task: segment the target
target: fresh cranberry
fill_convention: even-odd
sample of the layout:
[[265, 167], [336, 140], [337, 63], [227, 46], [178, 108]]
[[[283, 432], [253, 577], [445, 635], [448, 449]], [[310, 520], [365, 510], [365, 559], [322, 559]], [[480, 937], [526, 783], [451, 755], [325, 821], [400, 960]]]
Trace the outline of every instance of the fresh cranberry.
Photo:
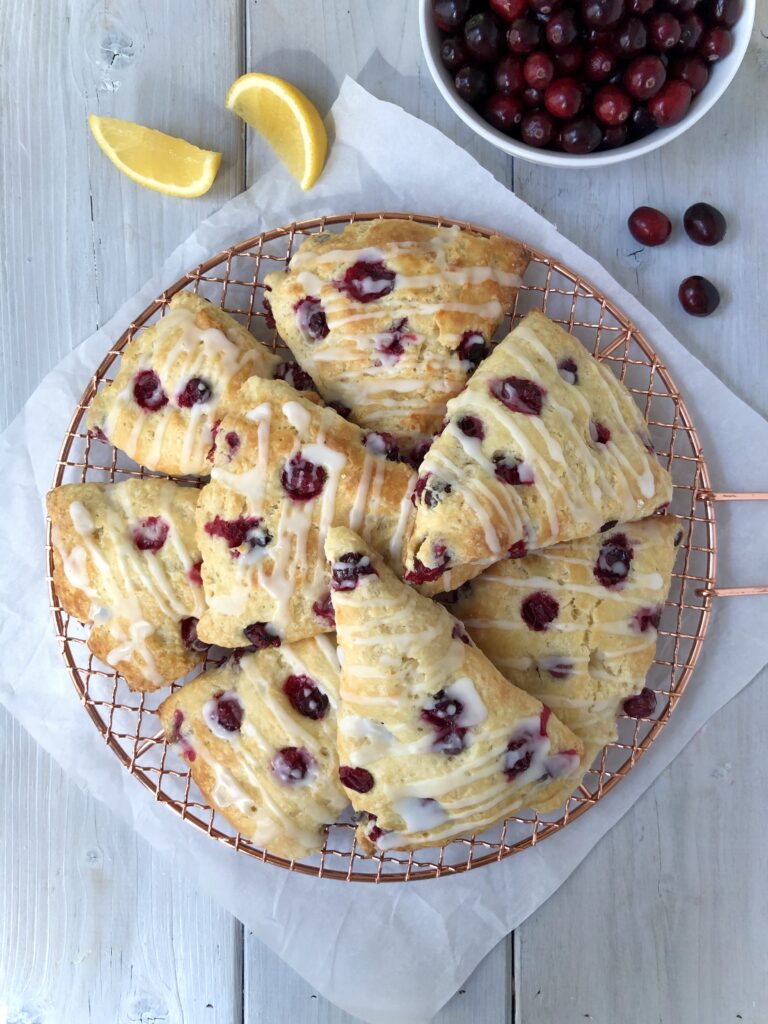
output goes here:
[[539, 148], [547, 146], [550, 142], [555, 132], [555, 123], [551, 116], [544, 111], [537, 110], [526, 114], [521, 123], [521, 138], [524, 143]]
[[422, 709], [420, 713], [421, 720], [429, 724], [436, 732], [436, 737], [432, 747], [449, 756], [457, 755], [465, 748], [467, 728], [459, 725], [457, 720], [461, 717], [464, 708], [461, 702], [448, 696], [444, 690], [440, 690], [431, 699], [429, 706]]
[[528, 551], [525, 541], [521, 540], [514, 543], [508, 550], [506, 557], [508, 559], [516, 559], [524, 557], [527, 555]]
[[381, 262], [358, 261], [347, 269], [342, 280], [334, 283], [337, 289], [346, 293], [350, 298], [363, 304], [378, 300], [393, 292], [395, 284], [396, 273]]
[[192, 616], [180, 620], [180, 634], [181, 640], [184, 646], [191, 651], [198, 652], [202, 652], [207, 651], [210, 645], [198, 639], [197, 629], [198, 619]]
[[512, 134], [516, 132], [522, 120], [524, 109], [523, 103], [518, 97], [505, 95], [501, 93], [496, 93], [487, 100], [483, 111], [485, 119], [494, 127], [506, 134]]
[[538, 591], [527, 596], [521, 603], [521, 617], [529, 629], [536, 632], [541, 632], [546, 630], [551, 622], [558, 618], [559, 608], [559, 603], [552, 595], [544, 591]]
[[297, 391], [315, 391], [316, 389], [313, 379], [298, 364], [290, 362], [283, 362], [279, 364], [274, 373], [274, 379], [282, 380]]
[[244, 716], [244, 708], [238, 696], [234, 693], [227, 694], [220, 692], [213, 696], [216, 703], [215, 715], [217, 724], [227, 732], [238, 732], [241, 728]]
[[606, 127], [603, 133], [603, 139], [600, 148], [606, 150], [617, 148], [625, 144], [628, 135], [626, 123], [622, 125], [610, 126]]
[[250, 643], [258, 650], [281, 646], [281, 639], [272, 629], [268, 623], [262, 622], [254, 622], [243, 628], [243, 633]]
[[633, 617], [632, 622], [633, 627], [640, 633], [645, 633], [651, 628], [658, 630], [663, 609], [661, 605], [657, 605], [653, 607], [645, 607], [638, 610]]
[[344, 591], [355, 590], [361, 577], [378, 575], [367, 554], [348, 552], [332, 563], [332, 581], [331, 586], [334, 591]]
[[279, 781], [287, 785], [295, 784], [305, 779], [313, 768], [315, 763], [313, 758], [308, 751], [300, 747], [284, 747], [275, 754], [271, 762], [271, 770]]
[[575, 42], [579, 34], [579, 30], [574, 11], [570, 9], [566, 9], [553, 15], [549, 20], [546, 27], [546, 39], [552, 49], [560, 51]]
[[708, 19], [728, 28], [733, 28], [740, 17], [743, 9], [743, 4], [742, 0], [708, 0], [705, 6], [706, 15]]
[[698, 275], [693, 275], [683, 280], [679, 287], [678, 292], [679, 301], [687, 313], [694, 316], [701, 317], [708, 316], [716, 310], [720, 302], [720, 296], [718, 290], [708, 279]]
[[139, 550], [155, 552], [159, 551], [165, 543], [169, 532], [169, 525], [162, 517], [153, 517], [142, 518], [133, 529], [132, 533], [134, 543]]
[[508, 95], [516, 95], [523, 91], [526, 84], [524, 73], [524, 63], [522, 59], [511, 55], [507, 55], [495, 65], [493, 76], [496, 91]]
[[623, 584], [629, 573], [634, 553], [625, 534], [619, 533], [606, 540], [601, 547], [593, 572], [598, 581], [607, 588], [612, 588]]
[[554, 80], [546, 89], [544, 97], [545, 106], [550, 114], [561, 119], [570, 119], [578, 113], [582, 105], [584, 96], [581, 86], [575, 78], [563, 78]]
[[322, 692], [316, 682], [305, 674], [298, 675], [292, 674], [285, 681], [282, 688], [290, 703], [297, 713], [312, 720], [322, 720], [328, 712], [330, 705], [329, 698]]
[[324, 339], [330, 333], [326, 315], [319, 298], [307, 296], [295, 304], [294, 309], [296, 313], [298, 328], [307, 339], [313, 342]]
[[692, 12], [701, 0], [666, 0], [665, 6], [677, 16], [679, 17]]
[[187, 573], [187, 576], [191, 583], [198, 586], [202, 586], [203, 583], [201, 571], [202, 565], [202, 561], [198, 561], [191, 566]]
[[482, 440], [485, 436], [485, 428], [483, 422], [479, 417], [468, 415], [458, 420], [457, 425], [458, 429], [466, 436]]
[[330, 591], [325, 591], [317, 601], [313, 603], [312, 607], [313, 613], [327, 624], [334, 630], [336, 625], [335, 618], [335, 612], [332, 603]]
[[645, 105], [637, 105], [633, 111], [628, 124], [630, 137], [635, 140], [643, 138], [656, 131], [658, 126]]
[[506, 21], [510, 22], [524, 15], [528, 9], [528, 0], [490, 0], [490, 7], [494, 13]]
[[649, 43], [654, 49], [664, 52], [672, 49], [680, 42], [681, 34], [681, 24], [675, 16], [667, 12], [658, 12], [651, 16], [648, 22]]
[[648, 109], [659, 128], [672, 125], [680, 121], [688, 111], [693, 94], [690, 86], [687, 82], [680, 80], [671, 80], [666, 82], [660, 91], [648, 103]]
[[625, 700], [623, 706], [624, 714], [632, 718], [648, 718], [652, 715], [656, 708], [657, 698], [654, 691], [646, 687], [639, 694]]
[[594, 118], [589, 116], [583, 116], [569, 121], [563, 126], [560, 136], [562, 147], [566, 152], [577, 154], [587, 154], [598, 148], [602, 141], [602, 130]]
[[595, 443], [604, 445], [608, 443], [611, 437], [611, 433], [610, 429], [599, 421], [591, 421], [589, 425], [589, 432], [591, 440]]
[[616, 30], [613, 37], [613, 48], [618, 57], [631, 58], [642, 53], [646, 49], [648, 38], [646, 24], [638, 18], [629, 16]]
[[449, 557], [444, 545], [435, 542], [433, 549], [435, 557], [441, 560], [435, 567], [429, 568], [424, 565], [418, 557], [413, 558], [413, 568], [406, 573], [404, 577], [406, 582], [417, 585], [436, 581], [448, 568]]
[[581, 11], [582, 19], [586, 25], [593, 28], [604, 29], [609, 28], [618, 23], [623, 16], [625, 7], [624, 0], [581, 0]]
[[313, 500], [322, 492], [327, 479], [327, 472], [324, 467], [316, 464], [304, 458], [300, 452], [294, 455], [284, 464], [281, 474], [281, 484], [286, 494], [293, 500], [297, 502], [303, 502]]
[[526, 108], [536, 110], [542, 107], [544, 99], [544, 92], [527, 86], [523, 91], [521, 98]]
[[444, 31], [451, 32], [455, 31], [461, 27], [469, 12], [471, 5], [471, 0], [431, 0], [432, 16], [437, 27]]
[[524, 76], [528, 85], [535, 88], [543, 89], [549, 84], [554, 76], [554, 62], [548, 54], [542, 51], [538, 51], [531, 54], [526, 58], [524, 66]]
[[629, 118], [632, 108], [632, 102], [626, 91], [617, 85], [607, 84], [602, 87], [595, 95], [593, 99], [593, 110], [599, 120], [606, 125], [615, 125], [622, 124]]
[[456, 351], [459, 358], [462, 362], [468, 373], [474, 370], [482, 361], [485, 357], [486, 351], [486, 346], [484, 336], [476, 331], [468, 331], [463, 334]]
[[507, 32], [507, 46], [512, 53], [520, 55], [528, 54], [540, 48], [543, 37], [542, 29], [539, 23], [527, 17], [513, 20]]
[[666, 81], [666, 69], [658, 56], [652, 55], [645, 55], [632, 61], [624, 72], [623, 79], [624, 85], [631, 96], [638, 100], [644, 101], [656, 95]]
[[151, 412], [159, 410], [167, 404], [168, 398], [163, 388], [159, 377], [155, 371], [150, 369], [139, 371], [134, 378], [133, 391], [134, 400], [144, 411]]
[[454, 83], [459, 96], [472, 105], [478, 105], [488, 94], [490, 90], [490, 77], [486, 69], [476, 65], [468, 64], [458, 70], [454, 78]]
[[263, 520], [258, 517], [240, 517], [235, 520], [226, 520], [217, 515], [214, 520], [204, 524], [204, 530], [209, 536], [224, 538], [229, 548], [239, 548], [245, 545], [249, 553], [257, 548], [264, 548], [273, 540], [272, 535], [263, 525]]
[[368, 792], [374, 787], [374, 779], [371, 773], [364, 768], [341, 765], [338, 770], [341, 783], [344, 787], [358, 793], [363, 794]]
[[698, 51], [705, 60], [711, 63], [721, 60], [729, 54], [733, 47], [732, 35], [728, 29], [721, 27], [715, 27], [707, 31], [703, 36], [699, 44]]
[[495, 468], [494, 472], [497, 479], [508, 485], [533, 485], [535, 476], [529, 466], [511, 456], [500, 453], [496, 453], [492, 458]]
[[704, 33], [704, 22], [697, 14], [690, 14], [680, 22], [680, 27], [681, 31], [679, 45], [682, 51], [690, 52], [695, 51]]
[[498, 57], [502, 47], [504, 37], [497, 21], [490, 13], [482, 12], [471, 16], [464, 25], [464, 40], [471, 57], [483, 63], [492, 63]]
[[209, 384], [201, 378], [196, 377], [190, 379], [186, 384], [182, 390], [176, 397], [176, 402], [179, 407], [186, 408], [190, 408], [197, 404], [202, 404], [210, 400], [212, 394], [212, 390]]
[[561, 378], [567, 383], [573, 385], [578, 384], [578, 368], [576, 362], [571, 358], [565, 358], [558, 363], [558, 372]]
[[454, 72], [467, 63], [469, 56], [466, 45], [462, 36], [455, 35], [446, 37], [443, 41], [440, 48], [440, 54], [443, 65], [449, 70]]
[[393, 323], [384, 334], [377, 339], [374, 345], [375, 349], [394, 363], [405, 353], [404, 341], [416, 341], [417, 335], [411, 330], [407, 318], [403, 318]]
[[649, 13], [653, 8], [655, 0], [628, 0], [627, 7], [628, 12], [635, 15], [642, 16]]
[[529, 0], [530, 9], [536, 14], [539, 19], [545, 21], [564, 7], [564, 0]]
[[[558, 77], [563, 77], [574, 76], [578, 70], [582, 67], [585, 57], [585, 48], [579, 43], [575, 43], [556, 51], [554, 55], [555, 72]], [[586, 89], [587, 84], [585, 81], [584, 85]]]
[[697, 244], [707, 246], [712, 246], [719, 243], [725, 235], [727, 227], [726, 221], [723, 215], [719, 210], [707, 203], [700, 202], [694, 204], [687, 209], [684, 215], [684, 228], [689, 238]]
[[508, 408], [510, 411], [527, 415], [541, 415], [542, 408], [546, 392], [541, 386], [528, 379], [515, 377], [509, 377], [504, 379], [494, 379], [489, 386], [490, 394]]
[[700, 56], [693, 54], [686, 54], [674, 60], [670, 69], [672, 76], [688, 83], [694, 96], [700, 92], [707, 83], [709, 76], [709, 69], [707, 64]]
[[595, 47], [588, 52], [584, 64], [584, 74], [591, 81], [599, 82], [610, 78], [616, 68], [616, 60], [611, 51], [606, 48], [599, 47]]

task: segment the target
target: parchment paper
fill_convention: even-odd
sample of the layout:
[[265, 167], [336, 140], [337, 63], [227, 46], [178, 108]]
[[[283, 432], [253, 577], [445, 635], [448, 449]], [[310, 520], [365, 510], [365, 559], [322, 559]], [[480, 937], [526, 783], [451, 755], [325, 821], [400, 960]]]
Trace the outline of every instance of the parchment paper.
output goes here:
[[[765, 489], [768, 423], [731, 393], [601, 268], [444, 136], [391, 104], [378, 101], [347, 79], [329, 116], [336, 140], [320, 182], [305, 196], [280, 165], [207, 221], [171, 256], [163, 269], [100, 331], [75, 349], [41, 384], [0, 440], [0, 478], [5, 482], [0, 534], [3, 567], [0, 582], [0, 700], [83, 787], [88, 789], [172, 860], [172, 865], [225, 906], [329, 999], [371, 1024], [424, 1024], [449, 999], [492, 946], [542, 904], [709, 718], [768, 662], [768, 599], [724, 601], [717, 605], [696, 673], [668, 728], [630, 775], [600, 803], [558, 835], [506, 862], [453, 878], [378, 887], [299, 877], [232, 852], [190, 827], [161, 805], [119, 765], [81, 708], [57, 650], [45, 589], [43, 498], [52, 478], [56, 453], [75, 404], [95, 366], [132, 318], [164, 287], [214, 252], [265, 229], [304, 217], [367, 209], [409, 210], [475, 221], [514, 235], [562, 259], [604, 290], [652, 340], [684, 391], [717, 489]], [[759, 542], [759, 508], [734, 511], [719, 507], [720, 582], [742, 583], [766, 577], [766, 556]], [[737, 543], [746, 527], [755, 544]]]

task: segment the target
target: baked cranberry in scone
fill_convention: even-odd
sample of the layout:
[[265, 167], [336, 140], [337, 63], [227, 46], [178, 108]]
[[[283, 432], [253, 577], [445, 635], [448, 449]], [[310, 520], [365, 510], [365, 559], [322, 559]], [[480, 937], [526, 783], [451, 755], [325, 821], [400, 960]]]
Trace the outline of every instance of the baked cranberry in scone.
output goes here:
[[378, 555], [347, 527], [330, 530], [325, 548], [331, 566], [364, 566], [371, 570], [354, 576], [354, 585], [332, 588], [342, 669], [338, 718], [339, 778], [360, 817], [356, 839], [365, 851], [439, 846], [460, 835], [482, 831], [526, 806], [543, 811], [559, 807], [578, 783], [583, 766], [581, 741], [537, 700], [509, 683], [472, 643], [460, 623], [443, 608], [398, 580]]
[[[465, 389], [448, 403], [448, 423], [427, 453], [420, 468], [420, 481], [425, 481], [406, 558], [407, 572], [442, 569], [430, 592], [472, 577], [522, 543], [530, 550], [593, 534], [609, 521], [633, 521], [648, 516], [671, 499], [670, 474], [656, 461], [641, 412], [629, 391], [604, 364], [597, 361], [580, 342], [537, 311], [530, 312], [478, 368]], [[621, 562], [632, 558], [628, 549], [607, 560], [601, 572], [606, 585], [620, 585]], [[434, 500], [433, 478], [440, 481], [439, 500]]]
[[447, 400], [458, 392], [486, 354], [490, 340], [512, 302], [527, 264], [527, 255], [520, 245], [500, 237], [490, 239], [456, 228], [435, 228], [402, 219], [355, 222], [338, 233], [327, 231], [306, 237], [286, 269], [267, 276], [271, 308], [280, 334], [327, 402], [341, 403], [349, 409], [353, 421], [369, 429], [394, 436], [405, 454], [439, 431]]
[[182, 291], [173, 296], [163, 318], [141, 331], [123, 348], [116, 379], [97, 394], [89, 407], [87, 423], [92, 435], [107, 439], [139, 463], [151, 469], [173, 474], [208, 474], [210, 466], [208, 458], [218, 423], [243, 382], [252, 375], [272, 376], [281, 361], [227, 313], [196, 294]]

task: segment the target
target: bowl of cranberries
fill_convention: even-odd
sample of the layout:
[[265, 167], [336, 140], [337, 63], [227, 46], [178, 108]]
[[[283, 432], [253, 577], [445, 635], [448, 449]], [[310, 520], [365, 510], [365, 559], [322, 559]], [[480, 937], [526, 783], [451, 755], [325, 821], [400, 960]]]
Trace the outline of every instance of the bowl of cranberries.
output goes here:
[[514, 156], [554, 166], [599, 166], [645, 154], [681, 134], [705, 114], [728, 87], [746, 52], [755, 15], [755, 0], [421, 0], [420, 25], [423, 49], [431, 73], [441, 93], [460, 118], [485, 139]]

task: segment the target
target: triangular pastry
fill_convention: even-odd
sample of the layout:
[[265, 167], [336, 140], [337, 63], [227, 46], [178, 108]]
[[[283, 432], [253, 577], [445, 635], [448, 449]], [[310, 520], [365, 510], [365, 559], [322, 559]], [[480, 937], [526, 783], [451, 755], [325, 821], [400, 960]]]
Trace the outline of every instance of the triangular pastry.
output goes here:
[[405, 452], [439, 429], [448, 399], [464, 388], [467, 378], [483, 357], [490, 340], [512, 302], [529, 258], [522, 246], [502, 237], [487, 238], [460, 228], [437, 228], [397, 218], [353, 223], [339, 233], [327, 231], [306, 237], [285, 271], [272, 273], [266, 277], [267, 299], [280, 334], [328, 402], [348, 407], [352, 419], [365, 427], [394, 435]]
[[660, 516], [618, 526], [592, 537], [560, 544], [516, 559], [500, 561], [452, 595], [447, 607], [462, 620], [478, 647], [508, 679], [547, 704], [584, 742], [590, 763], [598, 750], [616, 738], [616, 718], [624, 700], [640, 692], [654, 657], [659, 624], [671, 582], [671, 574], [682, 529], [674, 517]]
[[332, 573], [332, 589], [342, 670], [338, 722], [340, 779], [361, 819], [356, 836], [365, 851], [439, 846], [462, 834], [480, 832], [526, 806], [542, 811], [559, 807], [578, 784], [582, 767], [582, 743], [542, 703], [510, 684], [469, 640], [462, 625], [443, 608], [399, 581], [368, 544], [346, 527], [330, 530], [325, 546]]
[[390, 459], [383, 438], [345, 421], [332, 409], [319, 407], [280, 381], [266, 381], [254, 376], [243, 387], [230, 413], [224, 418], [219, 429], [210, 483], [201, 492], [197, 515], [198, 539], [203, 556], [203, 578], [208, 607], [198, 627], [201, 638], [228, 647], [277, 645], [334, 629], [323, 543], [329, 527], [342, 524], [358, 529], [401, 572], [404, 545], [412, 522], [411, 497], [415, 476], [408, 466]]
[[194, 293], [180, 292], [172, 297], [168, 311], [159, 321], [138, 333], [124, 348], [116, 378], [93, 398], [87, 416], [88, 430], [98, 438], [109, 441], [144, 467], [174, 475], [207, 475], [210, 470], [209, 454], [218, 423], [243, 381], [254, 374], [271, 378], [282, 361], [227, 313]]
[[594, 534], [606, 523], [642, 519], [670, 502], [672, 489], [670, 474], [656, 460], [643, 416], [626, 387], [573, 337], [537, 311], [529, 314], [478, 368], [465, 390], [449, 402], [446, 427], [430, 448], [421, 467], [415, 497], [417, 512], [406, 561], [408, 581], [447, 590], [463, 581], [454, 572], [452, 581], [442, 578], [452, 567], [461, 566], [464, 580], [484, 566], [512, 554]]
[[54, 582], [58, 599], [64, 611], [81, 621], [93, 623], [86, 643], [99, 659], [119, 671], [133, 690], [154, 690], [171, 683], [204, 660], [206, 646], [197, 639], [196, 626], [205, 606], [200, 571], [201, 558], [195, 538], [195, 513], [198, 491], [162, 479], [134, 479], [115, 484], [69, 484], [53, 489], [47, 496], [54, 561]]
[[211, 806], [225, 817], [233, 827], [259, 847], [286, 858], [300, 858], [322, 847], [326, 824], [333, 823], [348, 802], [338, 778], [338, 761], [335, 747], [338, 668], [334, 638], [325, 636], [258, 653], [235, 655], [221, 667], [204, 673], [169, 696], [158, 710], [168, 740], [189, 765], [191, 775]]

